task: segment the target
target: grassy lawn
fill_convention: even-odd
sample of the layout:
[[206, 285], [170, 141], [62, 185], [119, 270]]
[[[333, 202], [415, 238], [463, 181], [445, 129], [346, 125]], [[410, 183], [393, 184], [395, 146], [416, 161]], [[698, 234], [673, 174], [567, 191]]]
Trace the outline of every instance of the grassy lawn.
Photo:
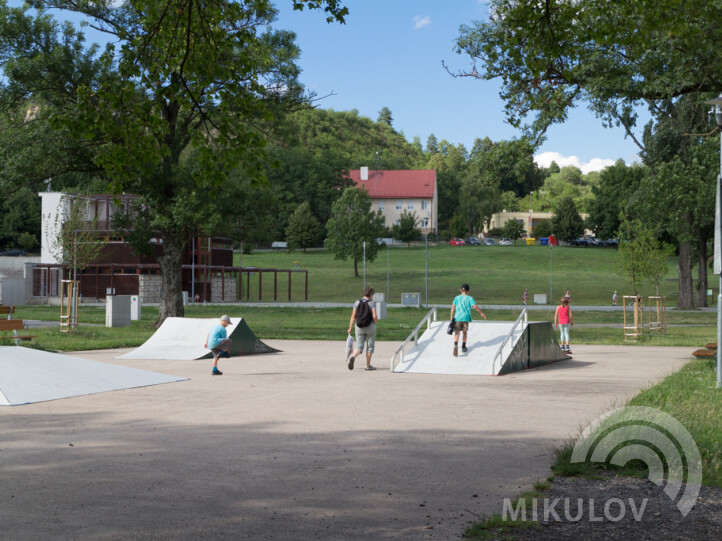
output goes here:
[[[350, 316], [350, 308], [322, 308], [266, 307], [247, 305], [211, 306], [187, 306], [185, 313], [186, 317], [217, 317], [226, 312], [233, 317], [244, 317], [255, 334], [263, 339], [344, 340]], [[79, 309], [80, 329], [70, 333], [62, 333], [56, 328], [32, 328], [32, 334], [37, 334], [38, 338], [25, 344], [31, 347], [63, 351], [125, 347], [135, 347], [143, 343], [154, 332], [158, 311], [157, 306], [143, 306], [142, 320], [124, 328], [105, 328], [105, 306], [81, 305]], [[668, 330], [666, 334], [643, 336], [638, 345], [675, 345], [696, 348], [716, 339], [716, 314], [712, 312], [680, 312], [670, 311], [668, 315]], [[622, 314], [618, 312], [594, 312], [576, 312], [571, 335], [572, 344], [625, 344], [621, 328]], [[427, 313], [426, 309], [404, 308], [390, 308], [378, 328], [378, 340], [403, 341]], [[22, 306], [17, 308], [15, 318], [59, 322], [59, 308], [48, 306]], [[513, 321], [518, 317], [520, 310], [485, 310], [488, 320]], [[530, 311], [530, 321], [552, 321], [553, 311]], [[449, 315], [449, 309], [438, 308], [438, 318], [445, 321]], [[600, 327], [587, 325], [617, 325], [617, 327]]]
[[[544, 247], [540, 246], [480, 246], [455, 247], [440, 245], [429, 247], [428, 276], [429, 304], [448, 304], [458, 292], [460, 284], [466, 282], [471, 285], [471, 294], [481, 304], [520, 304], [524, 288], [529, 288], [530, 301], [535, 293], [550, 294], [550, 268], [555, 303], [569, 287], [575, 305], [609, 305], [615, 289], [619, 296], [633, 294], [632, 287], [615, 272], [618, 256], [617, 250], [605, 248]], [[309, 301], [349, 302], [360, 296], [363, 285], [363, 267], [359, 261], [359, 277], [353, 277], [353, 261], [338, 261], [325, 251], [294, 252], [264, 251], [246, 255], [236, 254], [236, 264], [248, 267], [284, 269], [298, 268], [309, 271]], [[366, 265], [366, 283], [382, 293], [388, 293], [387, 302], [398, 303], [404, 292], [418, 292], [425, 301], [425, 247], [393, 247], [381, 249], [376, 260]], [[676, 259], [671, 257], [668, 262], [669, 270], [659, 293], [667, 296], [668, 306], [674, 306], [677, 300]], [[302, 301], [304, 295], [302, 275], [294, 275], [292, 281], [292, 299]], [[278, 301], [288, 300], [288, 280], [286, 275], [278, 274]], [[264, 300], [273, 300], [273, 274], [263, 276]], [[251, 301], [258, 301], [258, 275], [253, 275], [250, 284]], [[640, 289], [643, 295], [655, 295], [653, 286]]]

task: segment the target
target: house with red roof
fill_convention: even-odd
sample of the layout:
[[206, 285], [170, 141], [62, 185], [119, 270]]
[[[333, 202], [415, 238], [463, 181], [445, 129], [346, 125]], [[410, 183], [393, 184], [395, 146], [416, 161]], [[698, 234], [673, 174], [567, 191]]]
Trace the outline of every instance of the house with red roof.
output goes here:
[[438, 196], [435, 170], [371, 170], [367, 167], [363, 167], [357, 170], [349, 170], [349, 176], [356, 185], [364, 188], [370, 195], [373, 211], [380, 210], [385, 219], [386, 226], [390, 228], [399, 221], [402, 212], [414, 213], [419, 219], [419, 227], [423, 234], [436, 232], [438, 218]]

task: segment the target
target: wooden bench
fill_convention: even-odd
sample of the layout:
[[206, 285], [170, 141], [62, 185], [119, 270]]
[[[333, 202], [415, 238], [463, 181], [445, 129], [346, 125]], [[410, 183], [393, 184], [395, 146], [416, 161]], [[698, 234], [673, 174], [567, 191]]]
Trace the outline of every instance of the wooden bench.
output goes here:
[[699, 349], [693, 352], [693, 357], [696, 359], [703, 359], [716, 358], [717, 348], [717, 343], [716, 342], [712, 343], [705, 344], [705, 349]]
[[14, 311], [15, 306], [0, 306], [0, 317], [3, 316], [7, 316], [6, 319], [11, 319]]
[[0, 332], [5, 331], [13, 331], [13, 335], [4, 336], [0, 335], [0, 340], [15, 340], [16, 345], [19, 345], [19, 340], [30, 340], [37, 337], [37, 335], [18, 335], [18, 330], [25, 330], [23, 320], [11, 319], [6, 320], [0, 319]]

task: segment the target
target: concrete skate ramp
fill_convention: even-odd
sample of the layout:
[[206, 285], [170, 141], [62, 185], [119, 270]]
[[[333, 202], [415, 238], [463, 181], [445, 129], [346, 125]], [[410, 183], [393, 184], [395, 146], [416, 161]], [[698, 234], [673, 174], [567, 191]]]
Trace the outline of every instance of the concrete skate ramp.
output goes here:
[[[204, 346], [207, 335], [212, 326], [218, 323], [219, 318], [190, 318], [170, 317], [165, 320], [161, 326], [146, 342], [136, 349], [117, 358], [124, 359], [189, 360], [211, 358], [212, 354]], [[231, 316], [232, 325], [227, 327], [228, 337], [233, 341], [230, 350], [232, 356], [272, 353], [279, 351], [268, 346], [258, 339], [248, 326], [243, 318]]]
[[13, 406], [110, 391], [182, 381], [187, 379], [131, 368], [18, 346], [1, 346], [0, 351], [0, 406]]
[[500, 356], [495, 356], [507, 336], [514, 326], [514, 322], [503, 322], [485, 321], [470, 323], [467, 344], [468, 352], [463, 354], [459, 343], [459, 357], [453, 357], [453, 337], [445, 333], [449, 322], [435, 322], [419, 337], [418, 344], [406, 351], [402, 362], [397, 362], [393, 372], [471, 375], [500, 375], [568, 358], [561, 350], [549, 322], [532, 323], [517, 327], [511, 340], [506, 343]]

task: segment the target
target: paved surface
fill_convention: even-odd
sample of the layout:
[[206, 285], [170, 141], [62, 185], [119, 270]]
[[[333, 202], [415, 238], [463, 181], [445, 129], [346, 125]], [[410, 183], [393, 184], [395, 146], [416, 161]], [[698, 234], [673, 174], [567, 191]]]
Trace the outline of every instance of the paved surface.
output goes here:
[[[554, 448], [603, 411], [681, 366], [690, 356], [690, 348], [574, 346], [574, 359], [539, 369], [499, 377], [401, 374], [347, 370], [343, 362], [344, 342], [267, 341], [282, 353], [222, 360], [223, 377], [211, 377], [209, 361], [166, 361], [114, 360], [121, 350], [72, 353], [81, 357], [190, 378], [182, 382], [0, 409], [0, 540], [33, 539], [271, 539], [276, 540], [457, 539], [468, 522], [484, 514], [501, 511], [502, 502], [548, 476]], [[378, 343], [375, 363], [382, 369], [400, 342]]]

